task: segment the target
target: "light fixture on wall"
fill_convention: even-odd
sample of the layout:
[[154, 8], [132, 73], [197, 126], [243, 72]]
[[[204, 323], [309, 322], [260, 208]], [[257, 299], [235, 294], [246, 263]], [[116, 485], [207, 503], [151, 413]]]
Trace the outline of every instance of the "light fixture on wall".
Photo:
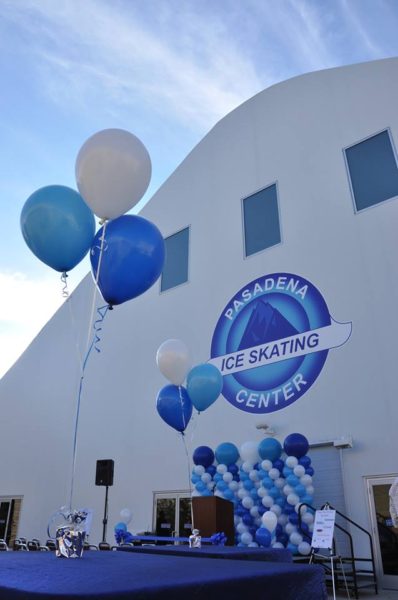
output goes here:
[[263, 430], [264, 434], [270, 436], [275, 436], [276, 434], [275, 430], [269, 425], [267, 423], [261, 422], [256, 424], [256, 429], [261, 430]]

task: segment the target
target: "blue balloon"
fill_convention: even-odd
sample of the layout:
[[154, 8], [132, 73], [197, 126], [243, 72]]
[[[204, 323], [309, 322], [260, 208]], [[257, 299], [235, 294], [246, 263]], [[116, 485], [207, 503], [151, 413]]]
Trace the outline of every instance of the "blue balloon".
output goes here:
[[315, 475], [314, 474], [314, 470], [312, 466], [307, 467], [305, 473], [311, 476]]
[[257, 542], [258, 542], [260, 546], [268, 547], [270, 546], [272, 537], [270, 532], [266, 528], [262, 527], [261, 527], [256, 531], [255, 538]]
[[124, 215], [109, 222], [97, 232], [91, 250], [90, 257], [93, 274], [96, 280], [99, 261], [102, 237], [104, 233], [103, 249], [99, 272], [98, 286], [104, 299], [112, 306], [121, 304], [140, 295], [150, 288], [160, 276], [163, 268], [165, 253], [164, 241], [160, 232], [154, 224], [147, 220], [136, 215]]
[[311, 464], [311, 460], [309, 456], [307, 455], [306, 455], [299, 458], [299, 464], [303, 466], [306, 470]]
[[170, 426], [182, 433], [186, 429], [192, 414], [192, 404], [186, 390], [183, 386], [177, 386], [170, 384], [161, 389], [158, 394], [156, 402], [156, 408], [161, 418]]
[[283, 532], [276, 537], [276, 541], [281, 543], [285, 546], [287, 545], [289, 540], [289, 536], [285, 533]]
[[284, 461], [280, 459], [277, 460], [273, 462], [273, 467], [277, 469], [281, 472], [283, 471], [284, 465]]
[[21, 230], [26, 243], [32, 252], [44, 263], [59, 272], [67, 272], [76, 266], [86, 255], [93, 241], [95, 230], [95, 222], [93, 214], [81, 196], [73, 189], [59, 185], [50, 185], [37, 190], [28, 198], [23, 207], [20, 219]]
[[199, 446], [194, 450], [193, 457], [193, 461], [195, 465], [201, 465], [206, 468], [213, 464], [214, 458], [214, 452], [210, 447], [206, 446]]
[[266, 438], [261, 441], [258, 447], [258, 452], [262, 459], [267, 459], [272, 462], [278, 460], [282, 453], [282, 447], [278, 440], [271, 438]]
[[124, 522], [120, 522], [116, 524], [115, 524], [114, 528], [115, 532], [117, 530], [121, 530], [125, 532], [127, 531], [127, 526]]
[[249, 491], [253, 488], [254, 484], [250, 479], [246, 479], [243, 483], [243, 488]]
[[280, 490], [275, 486], [272, 487], [272, 488], [268, 490], [268, 493], [271, 498], [275, 499], [279, 497], [280, 495]]
[[191, 481], [194, 485], [195, 484], [199, 481], [201, 481], [201, 477], [198, 475], [194, 473], [193, 473], [191, 477]]
[[205, 410], [215, 402], [220, 395], [223, 385], [223, 378], [220, 371], [213, 364], [205, 363], [193, 367], [187, 376], [187, 390], [194, 407], [200, 412]]
[[285, 438], [284, 443], [284, 450], [288, 456], [294, 456], [299, 459], [304, 456], [307, 452], [309, 448], [309, 443], [306, 437], [299, 433], [292, 433]]
[[286, 481], [290, 486], [294, 487], [298, 485], [299, 483], [299, 478], [292, 473], [287, 476]]
[[301, 497], [305, 495], [306, 495], [306, 489], [304, 485], [300, 484], [298, 484], [297, 486], [296, 484], [294, 491], [297, 495]]
[[253, 524], [253, 518], [249, 512], [246, 512], [242, 517], [242, 521], [245, 525], [250, 526]]
[[207, 488], [206, 484], [200, 480], [195, 485], [196, 490], [200, 492], [202, 492], [206, 490]]
[[219, 444], [215, 451], [215, 455], [216, 459], [219, 464], [224, 464], [228, 466], [234, 463], [239, 459], [239, 453], [238, 449], [234, 444], [227, 442]]
[[286, 466], [283, 469], [283, 474], [286, 479], [288, 476], [293, 474], [293, 470], [290, 468]]
[[287, 549], [291, 551], [292, 554], [298, 554], [298, 546], [293, 544], [289, 542], [287, 546]]
[[232, 473], [233, 475], [237, 475], [239, 473], [239, 469], [237, 465], [235, 464], [230, 464], [228, 467], [228, 471]]
[[294, 525], [298, 525], [299, 519], [298, 514], [296, 512], [289, 514], [289, 521]]
[[227, 489], [228, 488], [228, 484], [224, 481], [223, 480], [219, 480], [216, 484], [216, 488], [221, 491], [223, 491]]
[[210, 465], [210, 466], [206, 468], [206, 472], [210, 474], [213, 478], [215, 476], [216, 472], [216, 467], [214, 465]]
[[271, 489], [274, 485], [274, 480], [273, 480], [267, 476], [262, 481], [262, 486], [268, 489]]

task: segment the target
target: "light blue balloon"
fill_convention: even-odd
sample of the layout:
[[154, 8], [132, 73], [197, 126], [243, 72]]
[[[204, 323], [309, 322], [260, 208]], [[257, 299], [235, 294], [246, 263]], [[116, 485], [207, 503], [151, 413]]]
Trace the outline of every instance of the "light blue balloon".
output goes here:
[[95, 232], [95, 222], [93, 214], [80, 195], [74, 190], [65, 186], [57, 185], [51, 185], [42, 188], [33, 193], [24, 204], [20, 219], [21, 231], [26, 243], [35, 256], [47, 265], [59, 272], [67, 272], [74, 268], [86, 255], [93, 241]]
[[117, 530], [121, 530], [125, 532], [127, 531], [127, 526], [124, 522], [120, 522], [116, 524], [115, 524], [114, 528], [115, 532]]
[[228, 466], [236, 462], [239, 458], [239, 451], [237, 447], [233, 444], [228, 442], [224, 442], [217, 447], [215, 451], [215, 455], [216, 459], [219, 464], [224, 464]]
[[187, 390], [194, 407], [200, 412], [205, 410], [216, 401], [220, 394], [223, 386], [223, 378], [219, 370], [214, 365], [207, 363], [194, 366], [187, 376]]

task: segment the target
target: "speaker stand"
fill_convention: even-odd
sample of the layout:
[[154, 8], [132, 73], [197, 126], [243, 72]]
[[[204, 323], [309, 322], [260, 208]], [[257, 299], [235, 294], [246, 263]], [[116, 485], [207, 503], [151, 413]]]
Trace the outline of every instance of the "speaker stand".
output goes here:
[[106, 486], [105, 499], [104, 513], [103, 524], [103, 531], [102, 542], [106, 542], [106, 533], [108, 518], [108, 491], [109, 487], [108, 485]]

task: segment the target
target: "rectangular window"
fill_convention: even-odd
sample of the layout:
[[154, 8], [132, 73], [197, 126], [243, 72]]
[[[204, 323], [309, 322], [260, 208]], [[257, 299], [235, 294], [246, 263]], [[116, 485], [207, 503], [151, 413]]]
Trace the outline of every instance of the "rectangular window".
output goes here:
[[245, 241], [245, 255], [248, 256], [275, 245], [281, 242], [277, 193], [276, 183], [242, 200], [243, 202], [244, 235]]
[[161, 278], [161, 291], [165, 291], [188, 281], [188, 267], [189, 245], [189, 229], [188, 227], [166, 238], [165, 239], [165, 245], [166, 253], [164, 266]]
[[398, 168], [389, 132], [386, 130], [346, 149], [345, 154], [356, 210], [359, 211], [387, 200], [398, 196]]

